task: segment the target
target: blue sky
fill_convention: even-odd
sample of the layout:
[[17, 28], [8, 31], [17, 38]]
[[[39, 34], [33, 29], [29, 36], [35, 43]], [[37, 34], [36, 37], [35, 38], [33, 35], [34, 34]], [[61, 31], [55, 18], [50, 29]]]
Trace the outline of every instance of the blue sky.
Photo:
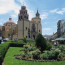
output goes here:
[[44, 35], [48, 34], [46, 35], [52, 35], [53, 33], [54, 31], [54, 33], [57, 32], [57, 23], [59, 19], [65, 19], [65, 0], [0, 0], [0, 25], [2, 25], [7, 21], [9, 21], [7, 20], [11, 17], [16, 24], [18, 20], [18, 16], [19, 10], [20, 10], [22, 5], [25, 5], [27, 8], [29, 15], [29, 17], [30, 21], [32, 17], [35, 17], [35, 15], [38, 8], [40, 14], [42, 25], [42, 34]]

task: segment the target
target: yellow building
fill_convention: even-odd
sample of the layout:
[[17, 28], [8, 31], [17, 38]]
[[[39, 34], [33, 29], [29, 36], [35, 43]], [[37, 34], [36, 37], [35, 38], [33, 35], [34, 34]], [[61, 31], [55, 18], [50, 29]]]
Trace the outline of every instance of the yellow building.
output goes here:
[[40, 34], [38, 33], [42, 34], [41, 20], [40, 15], [38, 12], [38, 11], [37, 9], [36, 17], [32, 18], [31, 22], [29, 19], [29, 16], [27, 12], [27, 10], [25, 6], [22, 6], [20, 12], [18, 16], [18, 39], [21, 39], [25, 37], [26, 38], [29, 40], [34, 40], [36, 38], [37, 34]]

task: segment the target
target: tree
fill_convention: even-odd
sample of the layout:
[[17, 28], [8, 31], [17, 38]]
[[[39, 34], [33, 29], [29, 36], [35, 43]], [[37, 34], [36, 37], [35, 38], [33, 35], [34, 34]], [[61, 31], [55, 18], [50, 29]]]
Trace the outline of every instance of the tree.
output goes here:
[[36, 44], [37, 47], [40, 48], [41, 52], [43, 52], [43, 50], [46, 50], [48, 46], [47, 47], [48, 44], [45, 38], [40, 34], [38, 34], [35, 40]]

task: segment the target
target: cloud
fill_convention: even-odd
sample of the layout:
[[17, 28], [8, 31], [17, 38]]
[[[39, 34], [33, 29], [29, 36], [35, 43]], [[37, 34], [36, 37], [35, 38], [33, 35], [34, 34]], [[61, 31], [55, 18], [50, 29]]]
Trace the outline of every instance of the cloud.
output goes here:
[[28, 11], [29, 16], [29, 20], [31, 20], [34, 16], [35, 15], [33, 10], [27, 9]]
[[12, 17], [10, 18], [15, 18], [19, 15], [15, 13], [10, 15]]
[[65, 11], [64, 11], [60, 10], [62, 11], [58, 11], [55, 13], [60, 14], [62, 15]]
[[30, 6], [26, 0], [19, 0], [19, 2], [25, 6], [26, 6], [26, 7], [28, 11], [29, 16], [29, 20], [31, 20], [34, 16], [35, 14], [33, 10], [28, 7]]
[[53, 13], [56, 13], [58, 9], [54, 9], [49, 12]]
[[42, 20], [47, 19], [48, 15], [48, 13], [44, 12], [44, 13], [40, 15], [40, 16]]
[[41, 30], [46, 31], [50, 31], [52, 29], [50, 28], [44, 28]]
[[59, 8], [51, 10], [50, 9], [50, 13], [55, 13], [63, 15], [65, 12], [65, 8], [63, 8], [60, 10], [57, 9]]
[[10, 11], [14, 11], [17, 15], [20, 8], [20, 6], [16, 4], [14, 0], [0, 0], [0, 14], [4, 14], [9, 12]]
[[[18, 15], [19, 11], [21, 8], [21, 6], [15, 3], [15, 0], [0, 0], [0, 14], [5, 14], [11, 11], [15, 11], [13, 12], [15, 13], [11, 14], [11, 17], [15, 17], [14, 18]], [[18, 3], [19, 1], [22, 5], [24, 2], [24, 4], [27, 8], [29, 16], [30, 21], [33, 16], [34, 18], [34, 11], [30, 9], [28, 3], [27, 4], [26, 0], [18, 0]]]
[[48, 25], [46, 24], [50, 24], [47, 22], [43, 22], [43, 24]]

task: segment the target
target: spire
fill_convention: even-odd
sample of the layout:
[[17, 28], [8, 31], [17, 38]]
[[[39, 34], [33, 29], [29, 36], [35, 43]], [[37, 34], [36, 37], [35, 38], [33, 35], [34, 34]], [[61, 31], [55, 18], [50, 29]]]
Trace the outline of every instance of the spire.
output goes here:
[[37, 16], [39, 18], [40, 15], [37, 8], [36, 18]]

